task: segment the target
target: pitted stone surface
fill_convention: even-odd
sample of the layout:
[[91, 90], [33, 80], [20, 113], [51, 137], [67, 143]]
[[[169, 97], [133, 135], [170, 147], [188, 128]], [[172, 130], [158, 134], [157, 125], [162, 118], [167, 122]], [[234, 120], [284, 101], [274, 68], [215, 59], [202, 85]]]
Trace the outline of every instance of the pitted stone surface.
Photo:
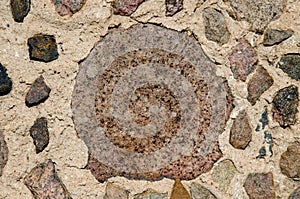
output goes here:
[[264, 36], [263, 45], [267, 46], [271, 46], [277, 44], [278, 44], [287, 39], [293, 35], [294, 31], [289, 29], [287, 30], [286, 30], [269, 29], [265, 32]]
[[136, 25], [128, 30], [114, 32], [108, 35], [92, 50], [90, 54], [80, 65], [72, 100], [73, 117], [78, 136], [88, 145], [90, 157], [87, 167], [99, 181], [103, 181], [112, 176], [122, 175], [129, 178], [157, 180], [163, 177], [186, 179], [192, 179], [205, 172], [209, 171], [215, 162], [222, 156], [218, 144], [218, 135], [223, 131], [225, 123], [232, 109], [232, 97], [225, 80], [215, 75], [216, 66], [204, 55], [201, 47], [196, 40], [181, 33], [153, 25]]
[[4, 138], [4, 135], [1, 130], [0, 133], [0, 178], [2, 175], [3, 169], [5, 166], [8, 160], [8, 148]]

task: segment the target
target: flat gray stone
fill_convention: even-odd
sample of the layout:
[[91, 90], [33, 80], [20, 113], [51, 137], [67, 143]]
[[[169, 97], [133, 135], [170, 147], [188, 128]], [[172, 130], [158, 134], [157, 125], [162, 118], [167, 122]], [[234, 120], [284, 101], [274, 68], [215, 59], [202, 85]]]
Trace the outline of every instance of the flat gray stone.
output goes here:
[[134, 199], [166, 199], [168, 198], [168, 194], [166, 193], [159, 193], [154, 190], [150, 189], [148, 189], [142, 193], [138, 194], [137, 193], [134, 197]]
[[283, 41], [287, 39], [293, 35], [294, 31], [290, 30], [281, 30], [273, 29], [269, 29], [265, 32], [264, 36], [263, 45], [266, 46], [270, 46], [281, 43]]

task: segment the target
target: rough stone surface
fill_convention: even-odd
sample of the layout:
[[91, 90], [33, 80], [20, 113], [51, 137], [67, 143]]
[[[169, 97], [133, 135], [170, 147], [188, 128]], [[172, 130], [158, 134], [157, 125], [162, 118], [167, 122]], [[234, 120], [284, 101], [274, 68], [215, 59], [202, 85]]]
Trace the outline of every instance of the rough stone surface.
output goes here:
[[273, 1], [259, 0], [254, 1], [252, 0], [225, 0], [225, 2], [229, 2], [233, 10], [233, 13], [230, 13], [238, 20], [245, 20], [250, 23], [250, 30], [259, 33], [263, 33], [265, 28], [267, 27], [270, 22], [280, 17], [281, 13], [282, 14], [286, 4], [286, 0], [271, 0]]
[[[202, 173], [210, 170], [214, 162], [222, 156], [218, 146], [218, 135], [223, 131], [225, 122], [228, 118], [232, 107], [232, 99], [225, 80], [215, 75], [215, 65], [207, 59], [197, 41], [183, 34], [153, 25], [138, 25], [128, 30], [110, 34], [92, 50], [88, 58], [80, 64], [80, 68], [73, 94], [72, 106], [74, 117], [74, 121], [78, 135], [89, 148], [90, 156], [87, 168], [91, 169], [93, 175], [101, 182], [111, 176], [120, 175], [130, 178], [158, 180], [164, 177], [186, 179], [192, 179]], [[197, 73], [194, 67], [199, 67]], [[133, 39], [138, 36], [139, 40]], [[196, 98], [199, 103], [195, 103]], [[120, 157], [123, 161], [119, 161]]]
[[292, 54], [287, 54], [281, 57], [280, 61], [278, 63], [277, 67], [279, 67], [283, 72], [287, 73], [289, 77], [296, 80], [300, 80], [300, 54], [294, 53], [296, 54], [290, 53]]
[[63, 16], [67, 15], [71, 15], [77, 12], [82, 8], [86, 1], [87, 0], [52, 0], [55, 6], [55, 8], [59, 15]]
[[248, 41], [244, 38], [243, 38], [239, 40], [237, 45], [236, 46], [232, 48], [232, 52], [229, 58], [231, 66], [231, 69], [233, 73], [234, 78], [242, 81], [245, 82], [247, 78], [247, 76], [255, 70], [257, 61], [257, 57], [256, 53], [253, 48]]
[[300, 187], [298, 187], [298, 188], [294, 190], [291, 194], [288, 199], [299, 199], [300, 197]]
[[192, 198], [188, 192], [179, 179], [176, 179], [172, 189], [171, 195], [170, 199], [192, 199]]
[[134, 197], [134, 199], [168, 199], [168, 194], [166, 193], [159, 193], [151, 189], [148, 189], [142, 193], [138, 194], [137, 193]]
[[103, 199], [128, 199], [129, 197], [129, 191], [128, 191], [121, 187], [110, 182], [108, 182], [106, 188], [106, 192]]
[[273, 179], [273, 175], [270, 171], [269, 173], [253, 173], [249, 174], [244, 184], [244, 187], [250, 199], [267, 199], [265, 198], [271, 199], [275, 199], [275, 191]]
[[269, 29], [265, 32], [264, 36], [263, 45], [267, 46], [271, 46], [277, 44], [278, 44], [287, 39], [293, 35], [294, 31], [290, 30], [281, 30], [273, 29]]
[[237, 149], [245, 149], [248, 145], [249, 143], [252, 139], [252, 128], [249, 122], [249, 119], [247, 114], [245, 110], [242, 110], [234, 121], [230, 131], [230, 137], [229, 141], [232, 146]]
[[49, 134], [47, 124], [47, 119], [42, 117], [43, 118], [38, 118], [34, 123], [34, 124], [30, 129], [30, 136], [32, 137], [34, 144], [36, 148], [36, 153], [39, 153], [43, 151], [47, 146], [49, 142]]
[[12, 89], [12, 83], [11, 79], [8, 75], [7, 73], [7, 69], [0, 63], [0, 96], [7, 95]]
[[26, 93], [25, 102], [26, 106], [31, 107], [39, 104], [45, 101], [49, 96], [49, 94], [51, 90], [47, 85], [44, 80], [43, 76], [38, 77], [31, 86], [27, 94]]
[[196, 183], [192, 183], [191, 185], [190, 194], [191, 192], [191, 197], [194, 199], [217, 199], [217, 197], [206, 188], [205, 187], [201, 185]]
[[221, 45], [227, 43], [230, 37], [230, 34], [227, 27], [225, 19], [222, 13], [219, 11], [213, 8], [207, 8], [203, 10], [203, 15], [205, 26], [205, 34], [207, 38], [208, 39], [215, 42], [219, 43]]
[[287, 151], [282, 154], [280, 160], [280, 164], [281, 172], [287, 176], [291, 178], [300, 178], [300, 144], [299, 142], [295, 142], [287, 148]]
[[25, 17], [26, 17], [30, 10], [31, 1], [29, 0], [10, 0], [11, 11], [14, 19], [17, 22], [23, 22]]
[[178, 12], [180, 12], [182, 10], [183, 6], [183, 0], [165, 0], [166, 6], [166, 16], [172, 16]]
[[5, 166], [8, 160], [8, 148], [6, 142], [4, 138], [4, 134], [0, 131], [0, 178], [2, 175], [3, 169]]
[[282, 127], [286, 127], [295, 124], [296, 120], [296, 115], [298, 112], [299, 96], [298, 91], [298, 87], [297, 87], [293, 85], [286, 87], [278, 91], [273, 99], [273, 109], [272, 107], [273, 116], [274, 120], [278, 122]]
[[272, 77], [269, 74], [266, 69], [260, 66], [259, 66], [256, 71], [252, 78], [249, 81], [247, 87], [248, 93], [247, 100], [253, 105], [255, 105], [256, 101], [260, 98], [261, 95], [273, 85], [274, 81]]
[[228, 160], [224, 160], [221, 162], [216, 166], [214, 168], [212, 175], [212, 179], [219, 184], [219, 189], [224, 192], [226, 192], [230, 186], [231, 181], [236, 174], [237, 172], [237, 170], [232, 161], [227, 159]]
[[114, 0], [112, 4], [112, 5], [114, 9], [114, 14], [120, 14], [118, 15], [128, 16], [132, 14], [138, 7], [141, 4], [146, 0]]
[[46, 162], [39, 165], [33, 168], [27, 176], [25, 177], [24, 182], [33, 195], [34, 199], [47, 199], [51, 198], [56, 199], [72, 199], [66, 188], [59, 178], [55, 170], [55, 166], [51, 159], [46, 161]]
[[55, 37], [52, 35], [38, 34], [31, 37], [29, 38], [27, 43], [29, 47], [29, 55], [31, 60], [39, 61], [44, 62], [50, 62], [57, 59], [59, 55], [57, 50], [57, 46]]

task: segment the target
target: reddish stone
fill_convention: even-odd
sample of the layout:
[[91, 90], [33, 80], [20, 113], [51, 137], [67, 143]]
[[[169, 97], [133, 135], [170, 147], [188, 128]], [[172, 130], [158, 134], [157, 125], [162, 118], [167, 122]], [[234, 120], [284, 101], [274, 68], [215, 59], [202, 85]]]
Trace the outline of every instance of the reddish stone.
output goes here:
[[8, 160], [8, 148], [4, 138], [4, 134], [0, 131], [0, 176], [1, 178], [3, 169], [5, 166]]
[[262, 94], [272, 86], [274, 82], [273, 78], [270, 76], [266, 69], [260, 66], [261, 67], [258, 67], [255, 73], [251, 79], [250, 80], [247, 87], [248, 92], [248, 96], [247, 98], [249, 102], [253, 105], [255, 105], [256, 102]]
[[118, 15], [128, 16], [132, 14], [138, 7], [141, 4], [146, 0], [116, 0], [114, 1], [113, 1], [112, 5], [114, 9], [114, 14], [120, 14]]
[[281, 172], [285, 175], [291, 178], [300, 178], [300, 143], [298, 142], [296, 142], [289, 146], [288, 145], [287, 151], [282, 154], [280, 160], [280, 164]]
[[86, 1], [87, 0], [52, 0], [55, 6], [55, 8], [59, 15], [63, 16], [67, 15], [71, 15], [77, 12], [82, 8]]
[[235, 79], [240, 80], [245, 82], [247, 78], [247, 76], [255, 70], [257, 61], [257, 56], [253, 48], [248, 41], [244, 38], [243, 38], [239, 40], [237, 45], [236, 46], [232, 48], [232, 52], [230, 56], [229, 57], [232, 72]]
[[244, 184], [244, 187], [250, 199], [267, 199], [265, 198], [271, 199], [275, 199], [275, 191], [273, 179], [273, 175], [270, 171], [269, 173], [253, 173], [249, 174]]
[[49, 96], [49, 94], [51, 90], [46, 84], [44, 81], [44, 80], [43, 76], [38, 77], [31, 86], [30, 89], [26, 95], [25, 102], [28, 107], [31, 107], [39, 104], [40, 103], [45, 101]]
[[182, 10], [183, 6], [183, 0], [165, 0], [166, 6], [166, 16], [172, 16], [178, 12]]

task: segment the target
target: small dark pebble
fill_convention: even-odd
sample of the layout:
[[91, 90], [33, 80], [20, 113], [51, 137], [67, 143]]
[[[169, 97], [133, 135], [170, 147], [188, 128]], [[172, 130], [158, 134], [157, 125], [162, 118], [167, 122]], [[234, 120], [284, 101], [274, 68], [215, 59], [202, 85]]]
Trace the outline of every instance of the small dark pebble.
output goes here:
[[26, 17], [30, 10], [30, 6], [31, 2], [30, 0], [10, 0], [11, 11], [14, 19], [17, 22], [23, 22], [25, 17]]
[[283, 30], [269, 29], [265, 32], [263, 44], [265, 46], [271, 46], [277, 44], [278, 44], [292, 36], [294, 32], [291, 30]]
[[183, 7], [183, 0], [165, 0], [166, 8], [166, 16], [172, 16], [177, 13], [181, 11]]
[[10, 78], [7, 73], [7, 69], [0, 63], [0, 96], [7, 95], [12, 89], [12, 82]]
[[266, 150], [265, 146], [261, 147], [259, 150], [259, 154], [256, 158], [262, 159], [260, 158], [265, 158], [266, 154]]
[[284, 72], [291, 78], [296, 80], [300, 80], [300, 54], [294, 53], [289, 53], [291, 54], [287, 54], [281, 57], [280, 61], [278, 62], [277, 67], [278, 67]]
[[265, 107], [265, 111], [262, 113], [261, 117], [262, 118], [258, 121], [262, 123], [262, 129], [264, 129], [268, 124], [267, 114], [267, 110]]
[[146, 0], [114, 0], [112, 3], [113, 10], [114, 14], [116, 14], [124, 16], [128, 16], [135, 12], [137, 8], [138, 8], [140, 4], [141, 4]]
[[30, 135], [33, 139], [34, 144], [36, 147], [36, 153], [39, 153], [43, 151], [47, 146], [49, 142], [49, 134], [47, 124], [47, 119], [43, 117], [42, 118], [38, 118], [34, 123], [34, 124], [30, 129]]
[[51, 90], [46, 84], [44, 81], [44, 80], [43, 76], [41, 76], [35, 80], [27, 94], [25, 100], [26, 106], [31, 107], [40, 104], [40, 103], [45, 101], [49, 96], [49, 94]]
[[49, 35], [39, 34], [38, 35], [34, 35], [34, 36], [28, 39], [28, 42], [30, 59], [33, 60], [45, 62], [49, 62], [57, 59], [59, 55], [57, 49], [57, 45], [55, 37], [53, 35]]

